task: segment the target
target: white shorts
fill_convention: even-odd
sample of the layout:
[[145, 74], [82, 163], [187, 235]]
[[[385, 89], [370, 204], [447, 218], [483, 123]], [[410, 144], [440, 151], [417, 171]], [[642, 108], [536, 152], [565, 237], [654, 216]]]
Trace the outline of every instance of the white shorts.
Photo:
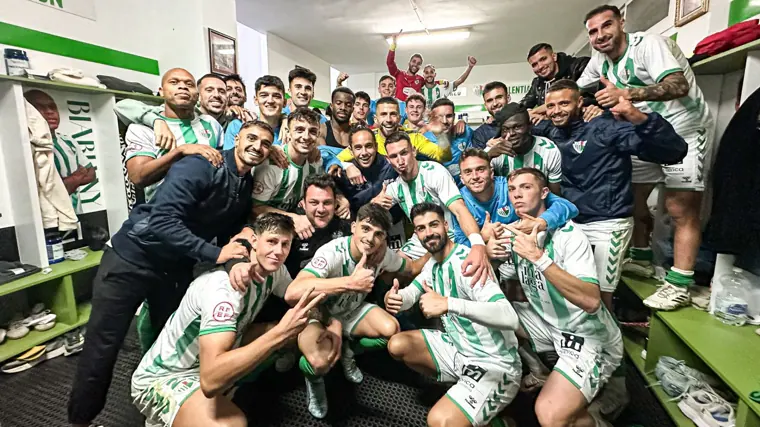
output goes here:
[[152, 425], [160, 425], [171, 426], [179, 411], [181, 406], [195, 391], [200, 389], [200, 372], [196, 369], [182, 373], [158, 377], [150, 386], [144, 389], [139, 389], [133, 381], [131, 392], [133, 403]]
[[363, 302], [357, 308], [349, 312], [333, 315], [333, 317], [341, 322], [343, 330], [343, 334], [348, 336], [352, 335], [360, 321], [374, 308], [379, 308], [377, 305], [365, 302]]
[[642, 161], [636, 157], [632, 158], [633, 169], [632, 180], [633, 184], [640, 184], [649, 183], [654, 184], [664, 182], [667, 189], [690, 191], [704, 191], [706, 177], [709, 171], [713, 134], [715, 129], [708, 127], [682, 135], [688, 146], [688, 151], [684, 159], [680, 163], [666, 166]]
[[[429, 252], [423, 247], [416, 234], [413, 234], [411, 238], [401, 247], [400, 251], [411, 259], [416, 260], [422, 257]], [[450, 240], [454, 240], [454, 236], [453, 231], [449, 230], [448, 232], [448, 236]]]
[[599, 221], [583, 224], [575, 223], [588, 238], [593, 250], [600, 290], [604, 292], [614, 292], [620, 280], [623, 264], [626, 256], [626, 252], [632, 236], [633, 224], [633, 218], [623, 218]]
[[473, 426], [486, 426], [500, 412], [511, 403], [519, 390], [521, 375], [521, 367], [519, 361], [514, 365], [496, 358], [472, 358], [459, 353], [453, 344], [451, 338], [443, 331], [425, 329], [420, 330], [437, 369], [437, 380], [443, 382], [456, 382], [445, 394], [465, 415]]
[[537, 353], [552, 351], [557, 351], [559, 359], [553, 370], [559, 372], [583, 394], [587, 402], [591, 402], [621, 363], [623, 355], [622, 337], [618, 333], [612, 342], [605, 342], [587, 337], [582, 337], [556, 329], [547, 323], [532, 309], [528, 303], [512, 303], [518, 315], [521, 326], [529, 336], [532, 348]]

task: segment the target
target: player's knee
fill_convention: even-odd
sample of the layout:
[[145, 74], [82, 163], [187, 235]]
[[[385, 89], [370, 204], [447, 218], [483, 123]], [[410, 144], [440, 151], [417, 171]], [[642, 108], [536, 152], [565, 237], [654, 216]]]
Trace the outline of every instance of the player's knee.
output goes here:
[[434, 407], [428, 414], [427, 419], [427, 425], [430, 427], [446, 427], [450, 425], [449, 421], [450, 417], [445, 412]]
[[233, 415], [224, 417], [223, 419], [217, 419], [210, 425], [214, 427], [247, 427], [248, 425], [246, 417], [243, 412], [238, 409], [237, 413]]
[[388, 316], [381, 322], [379, 322], [378, 328], [378, 332], [382, 337], [389, 338], [399, 333], [400, 329], [399, 322], [393, 316]]
[[698, 219], [700, 207], [698, 198], [682, 197], [668, 197], [666, 200], [666, 207], [668, 215], [669, 215], [677, 225], [680, 222]]
[[564, 427], [570, 425], [567, 415], [558, 410], [557, 405], [553, 403], [548, 399], [542, 399], [540, 395], [535, 404], [535, 413], [541, 427]]
[[409, 338], [404, 334], [396, 334], [391, 337], [388, 343], [387, 348], [389, 353], [394, 359], [399, 360], [403, 359], [409, 345]]
[[313, 370], [315, 375], [319, 376], [323, 376], [329, 371], [330, 367], [328, 359], [326, 355], [319, 353], [314, 354], [306, 355], [306, 358]]

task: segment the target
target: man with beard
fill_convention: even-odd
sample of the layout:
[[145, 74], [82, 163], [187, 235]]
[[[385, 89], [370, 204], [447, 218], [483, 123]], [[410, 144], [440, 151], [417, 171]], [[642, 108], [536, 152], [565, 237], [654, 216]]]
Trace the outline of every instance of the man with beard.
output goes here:
[[349, 132], [351, 128], [351, 120], [355, 99], [354, 93], [349, 89], [345, 87], [337, 87], [332, 93], [330, 106], [328, 107], [327, 114], [332, 119], [321, 125], [320, 134], [327, 146], [343, 149], [349, 146]]
[[[378, 92], [380, 95], [380, 99], [389, 97], [394, 99], [396, 91], [396, 79], [393, 77], [388, 75], [384, 75], [379, 79]], [[375, 123], [375, 117], [377, 109], [377, 100], [371, 100], [369, 104], [369, 113], [365, 116], [367, 123], [372, 127]], [[406, 118], [406, 103], [397, 99], [402, 123]], [[342, 87], [344, 82], [349, 76], [345, 73], [340, 73], [337, 83], [337, 87]]]
[[[243, 227], [251, 211], [253, 182], [252, 169], [267, 159], [273, 138], [272, 128], [262, 121], [247, 122], [238, 136], [235, 149], [223, 151], [220, 167], [216, 167], [200, 156], [185, 157], [173, 165], [151, 202], [135, 206], [122, 227], [112, 238], [103, 255], [93, 286], [92, 311], [70, 398], [68, 412], [69, 421], [76, 426], [87, 426], [103, 408], [117, 355], [127, 333], [137, 308], [147, 298], [150, 304], [150, 316], [153, 330], [160, 331], [171, 313], [176, 310], [192, 278], [193, 265], [197, 262], [223, 263], [231, 259], [247, 256], [248, 252], [240, 243], [232, 242], [221, 248], [209, 242], [226, 242]], [[167, 73], [166, 92], [171, 93], [175, 86], [188, 88], [188, 82], [178, 81], [185, 73]], [[191, 77], [184, 76], [187, 81], [194, 83]], [[179, 99], [191, 99], [189, 95]]]
[[533, 136], [531, 132], [533, 127], [528, 111], [522, 105], [515, 103], [509, 103], [495, 116], [495, 123], [501, 128], [500, 141], [485, 150], [492, 159], [491, 166], [496, 176], [507, 177], [511, 171], [524, 167], [532, 167], [537, 169], [548, 176], [550, 190], [553, 194], [560, 195], [560, 187], [562, 168], [562, 161], [560, 151], [552, 141], [546, 138]]
[[[419, 162], [416, 158], [416, 152], [410, 140], [410, 136], [403, 132], [396, 132], [387, 138], [388, 160], [399, 175], [395, 181], [383, 187], [382, 191], [371, 201], [388, 210], [397, 204], [411, 221], [411, 210], [417, 203], [432, 202], [442, 207], [447, 223], [451, 223], [452, 212], [473, 247], [463, 265], [460, 273], [471, 278], [476, 283], [484, 283], [492, 274], [485, 248], [485, 243], [476, 222], [463, 201], [460, 193], [448, 171], [440, 163], [429, 161]], [[428, 253], [415, 235], [401, 248], [401, 252], [410, 259], [415, 260], [424, 256]]]
[[228, 98], [228, 106], [235, 106], [243, 108], [247, 99], [247, 90], [241, 76], [237, 74], [231, 74], [224, 77], [224, 81], [226, 85], [226, 90]]
[[360, 383], [364, 377], [354, 361], [354, 351], [348, 343], [343, 343], [343, 336], [359, 341], [358, 346], [364, 349], [384, 349], [388, 339], [399, 331], [399, 325], [395, 318], [375, 305], [364, 301], [366, 294], [372, 291], [376, 278], [384, 272], [413, 276], [419, 273], [427, 259], [409, 262], [387, 247], [387, 233], [391, 225], [390, 215], [382, 207], [372, 204], [367, 204], [359, 209], [356, 220], [351, 226], [351, 236], [337, 238], [318, 249], [311, 261], [298, 275], [288, 288], [285, 298], [291, 304], [301, 299], [307, 291], [327, 295], [323, 308], [329, 318], [311, 322], [297, 340], [303, 355], [299, 364], [306, 380], [308, 409], [313, 416], [320, 419], [326, 417], [328, 404], [323, 377], [340, 358], [346, 379], [354, 383]]
[[447, 98], [461, 86], [469, 76], [477, 61], [473, 56], [468, 56], [467, 60], [468, 64], [466, 70], [451, 84], [447, 81], [440, 81], [436, 80], [436, 71], [434, 66], [430, 64], [426, 65], [423, 71], [424, 80], [424, 84], [421, 89], [421, 95], [425, 98], [428, 105], [432, 105], [436, 100], [443, 98]]
[[530, 89], [520, 102], [521, 105], [528, 109], [533, 109], [537, 107], [543, 107], [545, 100], [546, 91], [553, 81], [563, 79], [578, 80], [590, 59], [589, 57], [573, 57], [562, 52], [554, 53], [552, 46], [547, 43], [539, 43], [532, 47], [528, 52], [527, 60], [536, 76], [531, 83]]
[[[126, 166], [129, 178], [136, 186], [144, 189], [145, 201], [150, 202], [162, 180], [173, 163], [186, 156], [197, 154], [201, 155], [217, 166], [222, 163], [222, 157], [219, 151], [222, 147], [223, 130], [216, 120], [205, 114], [197, 115], [194, 109], [199, 97], [199, 92], [192, 75], [184, 69], [176, 68], [168, 71], [163, 77], [159, 92], [165, 101], [157, 123], [161, 123], [169, 129], [175, 140], [173, 149], [167, 151], [159, 147], [154, 131], [148, 126], [132, 123], [128, 128], [125, 136], [126, 150]], [[216, 85], [223, 87], [223, 82], [218, 77], [212, 76], [201, 80], [201, 84], [206, 88]], [[210, 105], [217, 103], [211, 100], [217, 97], [213, 95], [207, 99]]]
[[466, 125], [463, 133], [457, 133], [455, 126], [455, 107], [453, 102], [446, 98], [441, 98], [434, 102], [431, 108], [430, 124], [426, 128], [432, 128], [435, 126], [440, 126], [440, 132], [434, 135], [436, 141], [442, 136], [450, 142], [452, 155], [452, 159], [443, 164], [454, 179], [457, 186], [461, 187], [459, 160], [463, 151], [472, 145], [473, 130]]
[[395, 61], [395, 52], [397, 45], [398, 36], [402, 33], [400, 32], [394, 35], [386, 59], [386, 63], [390, 75], [394, 77], [396, 82], [395, 97], [401, 101], [406, 101], [407, 97], [414, 93], [419, 93], [423, 84], [424, 79], [417, 74], [420, 70], [423, 60], [422, 55], [418, 53], [413, 54], [410, 58], [407, 71], [403, 71], [398, 68]]
[[[588, 13], [585, 20], [590, 42], [595, 51], [592, 59], [578, 82], [581, 86], [599, 80], [604, 88], [595, 94], [600, 106], [612, 107], [622, 99], [628, 100], [644, 112], [656, 111], [662, 115], [686, 141], [689, 147], [686, 157], [677, 165], [665, 166], [634, 159], [633, 172], [635, 211], [634, 241], [630, 251], [634, 262], [627, 265], [631, 272], [651, 277], [654, 272], [649, 237], [653, 225], [646, 201], [656, 183], [665, 182], [665, 207], [674, 227], [673, 245], [674, 261], [664, 280], [665, 285], [643, 302], [653, 309], [672, 310], [690, 303], [688, 286], [694, 283], [694, 268], [701, 239], [700, 211], [705, 178], [709, 174], [714, 124], [706, 102], [687, 59], [673, 39], [655, 34], [643, 33], [624, 33], [624, 20], [617, 7], [606, 5], [596, 8]], [[627, 64], [623, 68], [616, 64]]]
[[500, 131], [493, 119], [498, 112], [507, 104], [511, 101], [507, 86], [503, 83], [498, 81], [494, 81], [485, 85], [482, 92], [484, 101], [484, 105], [490, 116], [490, 121], [483, 124], [474, 131], [472, 138], [472, 147], [481, 149], [485, 149], [490, 143], [492, 145], [497, 142]]
[[371, 98], [365, 91], [360, 91], [355, 93], [355, 100], [353, 112], [351, 120], [351, 124], [358, 124], [367, 125], [368, 119], [368, 115], [370, 110]]
[[409, 309], [417, 302], [426, 318], [440, 317], [444, 330], [426, 329], [402, 332], [392, 336], [387, 346], [390, 355], [416, 371], [442, 382], [455, 383], [430, 411], [427, 417], [427, 425], [431, 427], [505, 425], [502, 419], [489, 424], [514, 398], [518, 392], [522, 370], [520, 359], [517, 354], [517, 340], [514, 331], [519, 328], [518, 317], [496, 282], [489, 278], [482, 286], [475, 281], [460, 274], [470, 249], [455, 243], [447, 237], [448, 226], [442, 206], [425, 202], [414, 206], [411, 212], [415, 235], [432, 257], [410, 286], [400, 290], [397, 279], [384, 298], [386, 310], [393, 315]]
[[[623, 356], [622, 336], [614, 318], [600, 300], [599, 284], [592, 246], [580, 227], [570, 220], [557, 230], [549, 232], [541, 244], [536, 225], [529, 234], [510, 226], [505, 227], [515, 235], [511, 238], [513, 258], [523, 290], [529, 302], [513, 304], [521, 325], [517, 335], [529, 341], [536, 352], [556, 351], [559, 359], [539, 394], [535, 406], [535, 412], [541, 426], [555, 426], [612, 427], [605, 420], [586, 409], [621, 363]], [[538, 216], [546, 210], [545, 200], [549, 194], [545, 175], [535, 168], [521, 168], [511, 172], [508, 178], [510, 199], [517, 213]]]

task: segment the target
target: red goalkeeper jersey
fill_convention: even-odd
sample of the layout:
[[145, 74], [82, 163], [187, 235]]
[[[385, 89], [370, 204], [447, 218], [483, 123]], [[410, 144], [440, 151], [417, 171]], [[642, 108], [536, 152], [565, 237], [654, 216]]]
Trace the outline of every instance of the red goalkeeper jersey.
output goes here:
[[396, 92], [395, 97], [402, 101], [406, 101], [408, 97], [414, 93], [419, 93], [424, 83], [423, 77], [419, 75], [412, 75], [407, 71], [403, 71], [398, 68], [395, 62], [395, 51], [389, 49], [387, 57], [387, 65], [390, 75], [396, 79]]

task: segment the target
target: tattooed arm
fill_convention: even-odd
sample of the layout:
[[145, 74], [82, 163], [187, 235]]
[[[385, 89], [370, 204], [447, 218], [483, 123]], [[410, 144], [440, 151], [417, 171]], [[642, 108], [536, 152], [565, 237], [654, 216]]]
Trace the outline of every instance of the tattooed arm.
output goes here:
[[634, 102], [641, 101], [665, 101], [677, 99], [686, 96], [690, 89], [689, 84], [685, 77], [683, 72], [676, 72], [666, 76], [662, 81], [656, 84], [638, 88], [634, 88], [628, 89], [629, 94], [628, 99]]

